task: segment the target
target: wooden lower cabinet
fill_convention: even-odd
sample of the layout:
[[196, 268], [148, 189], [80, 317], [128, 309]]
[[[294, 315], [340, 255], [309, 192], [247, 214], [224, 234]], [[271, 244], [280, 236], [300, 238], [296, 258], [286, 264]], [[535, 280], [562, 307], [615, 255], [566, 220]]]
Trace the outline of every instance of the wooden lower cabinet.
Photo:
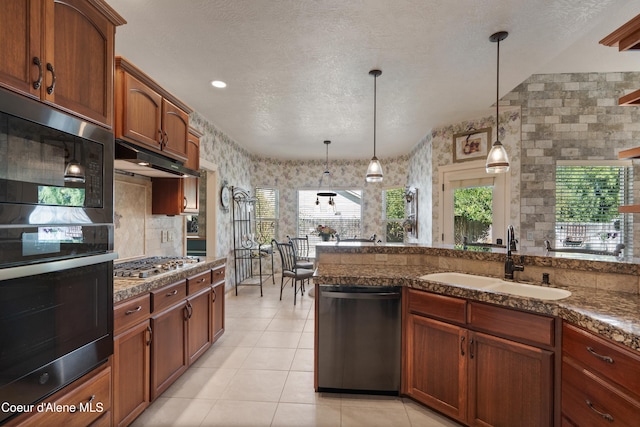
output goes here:
[[408, 394], [423, 403], [453, 418], [462, 420], [466, 419], [467, 359], [465, 351], [468, 332], [460, 327], [417, 315], [410, 315], [407, 326], [407, 350], [409, 359], [408, 364], [409, 373], [408, 378]]
[[221, 266], [212, 270], [212, 315], [211, 319], [212, 337], [212, 343], [214, 343], [224, 334], [225, 322], [225, 266]]
[[150, 346], [152, 338], [152, 331], [150, 325], [150, 320], [146, 320], [121, 333], [114, 338], [114, 391], [114, 425], [119, 427], [128, 425], [148, 407], [150, 401], [149, 394], [150, 360]]
[[[408, 289], [405, 294], [404, 349], [404, 381], [402, 392], [420, 402], [450, 417], [470, 426], [533, 426], [546, 427], [554, 425], [554, 360], [555, 354], [553, 345], [539, 347], [487, 333], [491, 326], [490, 322], [480, 321], [483, 331], [474, 330], [473, 303], [459, 304], [465, 300]], [[483, 304], [477, 311], [498, 319], [508, 316], [515, 316], [518, 324], [527, 324], [529, 319], [535, 324], [540, 320], [536, 317], [528, 318], [529, 314]], [[555, 342], [554, 334], [542, 333], [539, 338], [545, 342]], [[501, 335], [506, 327], [501, 322], [496, 327], [496, 335]], [[449, 308], [443, 312], [443, 304]], [[433, 306], [433, 319], [430, 311]]]
[[151, 318], [151, 326], [153, 333], [153, 337], [151, 349], [151, 383], [150, 396], [152, 401], [165, 391], [188, 367], [188, 359], [186, 350], [188, 309], [184, 301], [181, 302], [158, 314], [154, 314]]
[[112, 379], [111, 360], [105, 364], [92, 371], [43, 401], [43, 405], [54, 405], [61, 408], [76, 407], [76, 411], [64, 410], [50, 410], [39, 412], [32, 412], [13, 419], [8, 422], [7, 426], [33, 427], [50, 426], [81, 427], [92, 425], [111, 425]]
[[540, 427], [553, 425], [553, 352], [481, 333], [471, 332], [468, 353], [469, 359], [469, 424], [476, 426], [499, 426]]
[[189, 366], [199, 358], [211, 345], [212, 328], [211, 318], [212, 310], [211, 297], [212, 293], [209, 286], [195, 295], [191, 296], [187, 299], [187, 308], [188, 312], [187, 325], [188, 336], [187, 341]]
[[212, 287], [212, 304], [213, 308], [212, 317], [212, 343], [216, 342], [224, 333], [225, 329], [225, 305], [224, 301], [225, 297], [225, 284], [223, 283], [216, 285]]
[[585, 427], [606, 425], [607, 426], [634, 426], [639, 424], [640, 414], [640, 355], [618, 344], [600, 337], [586, 330], [576, 327], [565, 322], [563, 326], [562, 367], [562, 408], [563, 422], [567, 425]]

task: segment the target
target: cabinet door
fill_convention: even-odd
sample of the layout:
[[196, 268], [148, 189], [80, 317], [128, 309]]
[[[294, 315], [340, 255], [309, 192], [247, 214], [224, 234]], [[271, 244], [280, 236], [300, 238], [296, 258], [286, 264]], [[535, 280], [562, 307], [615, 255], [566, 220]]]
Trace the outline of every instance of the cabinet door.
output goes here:
[[44, 53], [44, 86], [43, 99], [92, 120], [110, 127], [113, 121], [113, 75], [115, 26], [86, 0], [69, 0], [61, 1], [47, 0], [45, 4], [47, 21], [45, 22]]
[[[225, 305], [224, 301], [225, 297], [225, 289], [224, 276], [223, 281], [214, 286], [213, 287], [212, 304], [213, 308], [212, 317], [212, 343], [216, 342], [224, 333]], [[214, 270], [215, 275], [216, 270]]]
[[183, 197], [184, 201], [183, 208], [183, 212], [188, 213], [192, 213], [199, 214], [199, 193], [198, 191], [199, 179], [195, 177], [186, 177], [182, 178], [183, 182]]
[[184, 164], [184, 166], [193, 170], [199, 170], [199, 155], [200, 139], [198, 135], [194, 129], [190, 129], [189, 132], [187, 144], [187, 155], [188, 159]]
[[41, 52], [40, 38], [42, 23], [41, 0], [3, 0], [0, 4], [0, 46], [2, 46], [2, 59], [0, 63], [0, 85], [25, 95], [39, 97], [43, 79], [44, 68]]
[[466, 415], [467, 375], [467, 330], [459, 327], [417, 315], [409, 315], [407, 335], [407, 347], [406, 356], [408, 394], [423, 403], [441, 412], [457, 419], [464, 420]]
[[187, 299], [188, 319], [188, 351], [189, 365], [199, 358], [211, 345], [211, 316], [212, 312], [211, 297], [211, 290], [208, 288]]
[[152, 336], [150, 325], [148, 319], [118, 335], [114, 339], [114, 357], [113, 367], [114, 389], [114, 424], [118, 426], [125, 426], [131, 423], [138, 415], [142, 413], [149, 404], [150, 347]]
[[186, 331], [188, 312], [185, 303], [180, 303], [151, 318], [151, 324], [153, 335], [151, 350], [151, 385], [150, 396], [152, 401], [163, 392], [186, 370], [188, 363], [186, 351]]
[[539, 427], [553, 425], [553, 352], [480, 333], [471, 332], [469, 350], [469, 425], [492, 426], [534, 426]]
[[116, 137], [122, 137], [142, 144], [157, 151], [161, 150], [161, 138], [162, 96], [139, 80], [126, 72], [120, 72], [116, 75], [121, 80], [118, 85], [121, 92], [119, 98], [119, 113], [121, 122], [116, 129]]
[[166, 99], [162, 99], [162, 127], [164, 140], [163, 141], [163, 150], [166, 155], [173, 157], [181, 161], [187, 161], [187, 145], [189, 129], [189, 118], [188, 114]]

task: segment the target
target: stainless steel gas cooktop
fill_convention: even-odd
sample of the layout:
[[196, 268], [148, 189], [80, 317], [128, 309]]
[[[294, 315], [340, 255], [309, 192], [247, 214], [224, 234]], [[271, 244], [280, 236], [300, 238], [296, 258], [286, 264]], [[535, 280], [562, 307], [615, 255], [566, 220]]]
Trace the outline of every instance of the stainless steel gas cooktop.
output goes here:
[[196, 257], [150, 257], [114, 264], [114, 277], [133, 278], [148, 278], [182, 268], [187, 265], [198, 263], [200, 259]]

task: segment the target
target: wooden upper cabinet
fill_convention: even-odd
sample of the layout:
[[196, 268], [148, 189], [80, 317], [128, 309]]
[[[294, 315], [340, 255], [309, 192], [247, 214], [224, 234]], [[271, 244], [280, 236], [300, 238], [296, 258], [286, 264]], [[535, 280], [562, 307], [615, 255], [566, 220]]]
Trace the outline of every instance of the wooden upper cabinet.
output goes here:
[[125, 59], [121, 57], [116, 57], [115, 122], [115, 137], [126, 140], [181, 162], [186, 162], [188, 157], [189, 119], [190, 108], [169, 93], [147, 75]]
[[[614, 31], [599, 42], [600, 44], [611, 47], [617, 47], [619, 51], [636, 50], [640, 50], [640, 15], [638, 15]], [[640, 89], [619, 97], [618, 104], [622, 106], [635, 106], [640, 105]]]
[[3, 50], [3, 60], [0, 65], [0, 85], [27, 96], [37, 98], [60, 109], [109, 128], [113, 125], [113, 78], [115, 27], [126, 22], [102, 0], [3, 0], [0, 4], [0, 44]]
[[162, 106], [162, 132], [164, 137], [163, 142], [163, 151], [176, 157], [186, 161], [188, 156], [187, 148], [187, 144], [189, 132], [189, 118], [188, 114], [166, 99], [163, 99]]
[[187, 152], [188, 158], [184, 165], [184, 166], [196, 171], [200, 169], [199, 163], [200, 149], [200, 139], [202, 135], [196, 130], [190, 127], [188, 136], [187, 147]]
[[119, 72], [117, 78], [122, 87], [122, 103], [117, 97], [120, 110], [121, 122], [117, 121], [118, 133], [119, 137], [127, 138], [143, 144], [152, 148], [159, 150], [161, 149], [161, 129], [162, 107], [162, 96], [128, 73]]
[[41, 43], [40, 35], [42, 30], [42, 13], [43, 5], [42, 0], [3, 0], [0, 4], [0, 44], [3, 54], [3, 59], [0, 63], [0, 85], [28, 96], [38, 98], [40, 94], [41, 82], [44, 77], [39, 78], [38, 65], [34, 64], [34, 61], [42, 63]]

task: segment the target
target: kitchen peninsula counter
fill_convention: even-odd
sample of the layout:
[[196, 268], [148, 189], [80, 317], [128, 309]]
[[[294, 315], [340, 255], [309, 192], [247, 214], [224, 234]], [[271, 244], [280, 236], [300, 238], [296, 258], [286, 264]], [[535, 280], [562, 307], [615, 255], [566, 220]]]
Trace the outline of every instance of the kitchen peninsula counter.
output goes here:
[[[357, 285], [394, 285], [495, 304], [502, 306], [556, 316], [640, 352], [640, 294], [631, 292], [624, 292], [596, 287], [557, 284], [552, 278], [552, 286], [572, 291], [571, 297], [559, 300], [543, 300], [485, 290], [478, 290], [461, 286], [444, 284], [420, 279], [423, 275], [440, 272], [455, 271], [488, 276], [500, 277], [500, 270], [484, 273], [469, 270], [475, 260], [482, 265], [504, 265], [504, 253], [469, 252], [450, 249], [410, 246], [340, 246], [336, 244], [317, 246], [319, 264], [313, 281], [318, 284]], [[617, 274], [628, 276], [637, 283], [638, 265], [634, 263], [614, 262], [533, 256], [525, 256], [525, 273], [529, 269], [543, 271], [552, 267], [562, 269], [562, 275], [569, 269], [602, 274], [609, 276]], [[540, 281], [530, 280], [517, 280], [523, 283], [541, 285]], [[416, 256], [403, 257], [407, 254]], [[394, 261], [402, 263], [393, 265]]]
[[114, 304], [127, 299], [162, 287], [176, 282], [197, 274], [217, 267], [226, 263], [226, 258], [220, 258], [206, 257], [200, 262], [192, 264], [187, 264], [177, 269], [148, 278], [136, 278], [114, 277]]

